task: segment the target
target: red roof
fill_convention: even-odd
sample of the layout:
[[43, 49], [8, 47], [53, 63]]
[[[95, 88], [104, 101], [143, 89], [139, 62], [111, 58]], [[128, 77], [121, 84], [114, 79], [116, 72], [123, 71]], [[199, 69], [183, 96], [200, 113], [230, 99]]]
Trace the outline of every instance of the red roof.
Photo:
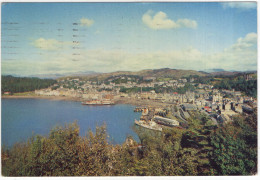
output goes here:
[[176, 92], [172, 93], [175, 94], [179, 94]]

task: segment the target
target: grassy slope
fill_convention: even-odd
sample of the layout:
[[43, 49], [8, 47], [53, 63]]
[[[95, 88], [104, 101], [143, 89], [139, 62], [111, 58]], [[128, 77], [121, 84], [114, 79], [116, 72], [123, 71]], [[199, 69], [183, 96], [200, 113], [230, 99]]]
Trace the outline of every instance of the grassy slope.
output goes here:
[[[135, 72], [125, 71], [120, 71], [109, 73], [105, 73], [92, 75], [82, 76], [74, 76], [74, 78], [78, 78], [86, 80], [94, 80], [92, 79], [99, 80], [103, 80], [111, 76], [128, 75], [136, 75], [145, 77], [146, 76], [159, 77], [163, 77], [178, 78], [187, 77], [191, 75], [205, 76], [208, 74], [192, 70], [182, 70], [172, 69], [164, 68], [166, 69], [143, 70]], [[63, 79], [65, 78], [60, 78]]]

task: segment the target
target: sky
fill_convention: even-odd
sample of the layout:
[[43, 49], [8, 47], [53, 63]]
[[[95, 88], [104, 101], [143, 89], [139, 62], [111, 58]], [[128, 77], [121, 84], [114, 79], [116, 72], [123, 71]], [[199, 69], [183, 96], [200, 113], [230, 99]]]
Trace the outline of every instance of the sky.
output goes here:
[[46, 74], [57, 74], [83, 72], [89, 71], [102, 72], [127, 71], [137, 71], [145, 69], [152, 69], [165, 68], [195, 70], [222, 69], [232, 71], [242, 71], [257, 70], [257, 4], [253, 2], [192, 2], [186, 3], [182, 2], [152, 3], [120, 3], [1, 3], [1, 73], [23, 76]]

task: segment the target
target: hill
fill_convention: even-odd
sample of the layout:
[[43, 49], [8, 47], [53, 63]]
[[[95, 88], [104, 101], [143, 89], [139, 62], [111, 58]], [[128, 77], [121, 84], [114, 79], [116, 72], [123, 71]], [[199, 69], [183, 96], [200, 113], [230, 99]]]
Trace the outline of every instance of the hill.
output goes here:
[[218, 75], [227, 76], [233, 76], [241, 73], [242, 72], [234, 71], [236, 72], [226, 71], [217, 71], [219, 72], [215, 72], [209, 73], [213, 76], [220, 76]]
[[176, 78], [189, 77], [190, 75], [205, 76], [208, 74], [206, 73], [200, 72], [193, 70], [186, 70], [163, 68], [163, 69], [145, 70], [144, 70], [137, 72], [137, 75], [144, 76], [162, 77], [168, 78], [166, 77], [172, 78]]
[[245, 72], [241, 71], [221, 71], [217, 72], [213, 72], [209, 74], [212, 76], [216, 76], [214, 77], [219, 76], [225, 76], [223, 77], [228, 76], [238, 76], [246, 74], [255, 74], [258, 72], [256, 71], [243, 71]]
[[[159, 78], [157, 77], [166, 78], [171, 78], [178, 79], [184, 77], [189, 77], [190, 75], [197, 76], [206, 76], [209, 74], [208, 73], [196, 71], [194, 70], [180, 70], [174, 69], [165, 68], [161, 69], [150, 69], [133, 72], [129, 71], [120, 71], [108, 73], [93, 74], [82, 76], [69, 76], [67, 77], [81, 78], [79, 79], [90, 80], [97, 80], [101, 81], [106, 79], [110, 77], [117, 76], [126, 75], [126, 76], [130, 75], [133, 76], [150, 77], [154, 77]], [[61, 79], [68, 78], [66, 77], [62, 78], [59, 79]]]
[[1, 79], [1, 93], [3, 94], [6, 92], [13, 94], [13, 93], [24, 92], [33, 91], [37, 89], [47, 88], [48, 87], [56, 83], [56, 80], [50, 79], [29, 78], [27, 77], [14, 77], [9, 75], [7, 76], [3, 76], [2, 74]]
[[63, 73], [49, 74], [41, 74], [31, 75], [27, 77], [36, 77], [42, 79], [56, 79], [64, 77], [73, 76], [84, 76], [94, 74], [98, 74], [97, 72], [91, 71], [86, 71], [84, 72], [67, 73]]

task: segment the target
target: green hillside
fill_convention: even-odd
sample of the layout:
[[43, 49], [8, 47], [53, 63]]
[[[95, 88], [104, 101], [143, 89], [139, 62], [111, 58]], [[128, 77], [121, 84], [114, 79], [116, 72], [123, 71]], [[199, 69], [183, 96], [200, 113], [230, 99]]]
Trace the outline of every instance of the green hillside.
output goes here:
[[[112, 76], [129, 75], [139, 76], [144, 77], [156, 77], [156, 78], [160, 77], [167, 78], [171, 78], [178, 79], [184, 77], [189, 77], [190, 75], [205, 76], [209, 74], [201, 72], [200, 72], [192, 70], [180, 70], [174, 69], [164, 68], [162, 69], [151, 69], [138, 71], [134, 72], [128, 71], [120, 71], [108, 73], [95, 74], [83, 76], [68, 76], [71, 78], [78, 78], [84, 80], [95, 80], [102, 81]], [[59, 78], [61, 79], [65, 79], [69, 77], [63, 77], [65, 78]]]
[[2, 95], [4, 92], [16, 93], [21, 92], [35, 91], [33, 90], [39, 89], [46, 88], [56, 83], [57, 82], [56, 80], [48, 79], [31, 78], [25, 77], [15, 77], [8, 75], [10, 76], [2, 76], [1, 79], [1, 91]]

